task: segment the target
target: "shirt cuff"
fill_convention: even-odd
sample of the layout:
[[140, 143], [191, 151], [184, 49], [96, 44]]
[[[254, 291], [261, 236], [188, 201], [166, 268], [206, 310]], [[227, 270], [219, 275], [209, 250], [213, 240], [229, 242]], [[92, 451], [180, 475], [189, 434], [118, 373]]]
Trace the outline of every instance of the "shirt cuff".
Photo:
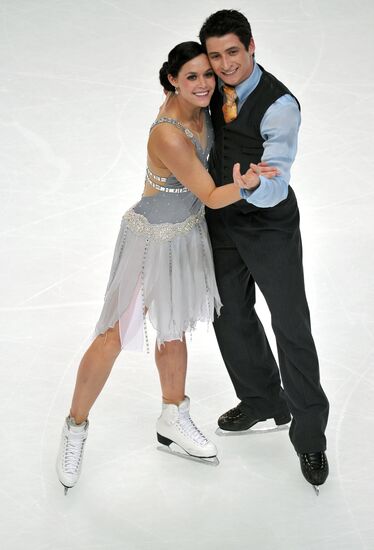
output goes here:
[[259, 208], [267, 208], [275, 206], [282, 201], [288, 196], [288, 183], [281, 176], [277, 176], [269, 180], [263, 176], [260, 176], [261, 184], [254, 190], [240, 189], [240, 193], [241, 197], [251, 204]]
[[242, 188], [240, 189], [240, 193], [241, 197], [245, 200], [249, 199], [261, 186], [261, 177], [263, 176], [259, 176], [260, 178], [260, 183], [253, 189], [248, 189]]

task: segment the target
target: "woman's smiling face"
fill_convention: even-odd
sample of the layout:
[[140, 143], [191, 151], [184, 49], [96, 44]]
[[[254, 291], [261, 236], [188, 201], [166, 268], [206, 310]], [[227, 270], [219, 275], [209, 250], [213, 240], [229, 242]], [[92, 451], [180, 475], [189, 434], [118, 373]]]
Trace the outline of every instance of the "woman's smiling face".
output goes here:
[[172, 84], [177, 87], [180, 97], [198, 107], [205, 107], [209, 105], [215, 86], [215, 76], [206, 54], [201, 54], [187, 62], [182, 66], [176, 78], [169, 75], [169, 79]]

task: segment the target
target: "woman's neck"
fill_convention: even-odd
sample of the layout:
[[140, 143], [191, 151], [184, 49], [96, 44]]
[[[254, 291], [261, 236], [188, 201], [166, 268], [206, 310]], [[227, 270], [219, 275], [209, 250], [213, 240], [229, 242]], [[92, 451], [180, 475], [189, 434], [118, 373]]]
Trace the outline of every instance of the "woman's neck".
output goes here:
[[162, 106], [161, 111], [164, 114], [168, 114], [182, 123], [186, 125], [199, 126], [201, 120], [201, 116], [202, 108], [192, 104], [183, 98], [178, 95], [171, 93]]

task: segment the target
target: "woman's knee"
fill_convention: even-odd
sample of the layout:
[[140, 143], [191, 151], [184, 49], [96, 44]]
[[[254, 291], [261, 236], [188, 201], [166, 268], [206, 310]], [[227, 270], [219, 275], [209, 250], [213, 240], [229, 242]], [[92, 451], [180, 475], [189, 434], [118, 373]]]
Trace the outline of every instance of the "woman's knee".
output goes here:
[[184, 335], [181, 341], [180, 339], [176, 340], [167, 341], [163, 343], [158, 347], [156, 343], [156, 348], [159, 354], [179, 353], [180, 352], [185, 350], [186, 346], [186, 343]]
[[115, 355], [119, 354], [121, 350], [121, 340], [119, 330], [119, 323], [117, 322], [113, 327], [108, 329], [103, 333], [98, 336], [98, 341], [104, 352], [108, 352]]

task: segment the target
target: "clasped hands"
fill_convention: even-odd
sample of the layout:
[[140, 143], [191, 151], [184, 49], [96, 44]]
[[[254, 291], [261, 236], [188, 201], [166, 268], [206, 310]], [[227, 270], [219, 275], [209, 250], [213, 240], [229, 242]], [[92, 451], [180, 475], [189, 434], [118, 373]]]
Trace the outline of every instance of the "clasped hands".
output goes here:
[[270, 166], [265, 162], [261, 162], [257, 164], [251, 163], [250, 162], [250, 166], [246, 173], [242, 175], [240, 171], [240, 164], [236, 163], [233, 168], [233, 177], [234, 183], [238, 185], [241, 188], [252, 190], [256, 189], [260, 183], [260, 175], [270, 179], [280, 174], [280, 171], [276, 167]]

